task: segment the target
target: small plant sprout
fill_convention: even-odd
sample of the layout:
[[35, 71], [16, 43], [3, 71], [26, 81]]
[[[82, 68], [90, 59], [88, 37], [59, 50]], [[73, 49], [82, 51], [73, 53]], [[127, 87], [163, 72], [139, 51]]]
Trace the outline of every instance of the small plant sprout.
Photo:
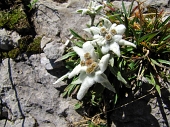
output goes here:
[[91, 1], [88, 6], [88, 7], [84, 9], [80, 9], [75, 12], [82, 14], [82, 15], [86, 15], [85, 14], [90, 16], [91, 20], [91, 26], [95, 25], [94, 24], [94, 20], [96, 15], [100, 14], [101, 9], [102, 11], [103, 5], [97, 5], [97, 0], [93, 0], [95, 1]]
[[35, 6], [35, 5], [38, 1], [39, 0], [34, 0], [27, 5], [30, 9], [31, 11]]

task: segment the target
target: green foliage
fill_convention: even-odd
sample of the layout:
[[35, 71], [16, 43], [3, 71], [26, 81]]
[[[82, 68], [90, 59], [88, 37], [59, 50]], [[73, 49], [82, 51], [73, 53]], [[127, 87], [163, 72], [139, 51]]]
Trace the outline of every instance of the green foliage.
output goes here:
[[39, 0], [34, 0], [27, 5], [31, 11], [35, 6], [35, 5], [38, 1]]
[[[104, 72], [107, 76], [108, 79], [115, 88], [117, 93], [112, 93], [108, 92], [105, 88], [97, 83], [90, 88], [84, 99], [80, 103], [76, 104], [76, 109], [80, 109], [84, 105], [96, 106], [102, 112], [101, 106], [105, 107], [105, 100], [107, 97], [109, 105], [116, 105], [120, 98], [121, 97], [120, 93], [121, 88], [125, 88], [123, 86], [132, 90], [132, 86], [137, 91], [142, 88], [143, 83], [154, 88], [150, 90], [155, 90], [161, 97], [161, 92], [162, 82], [169, 82], [170, 82], [170, 76], [167, 72], [170, 68], [170, 42], [170, 16], [163, 20], [164, 16], [164, 12], [156, 9], [152, 12], [149, 8], [147, 13], [143, 13], [142, 3], [138, 2], [138, 5], [133, 8], [134, 0], [133, 0], [129, 9], [127, 10], [122, 0], [122, 10], [114, 10], [112, 3], [106, 3], [105, 6], [108, 7], [105, 15], [112, 23], [123, 24], [126, 26], [125, 36], [124, 34], [122, 38], [136, 45], [136, 48], [130, 47], [120, 46], [121, 56], [117, 57], [114, 53], [110, 52], [110, 57], [109, 64], [106, 71]], [[74, 67], [80, 63], [80, 59], [70, 47], [64, 56], [59, 60], [64, 60], [68, 69], [72, 71]], [[71, 96], [74, 94], [76, 94], [80, 86], [78, 83], [75, 83], [77, 76], [75, 76], [72, 83], [67, 86], [63, 94]], [[84, 43], [88, 40], [84, 39], [81, 35], [70, 29], [71, 34], [75, 37], [71, 41], [73, 42], [72, 45], [77, 46], [81, 48]], [[103, 55], [101, 47], [96, 42], [95, 47], [95, 52], [97, 52], [100, 60]], [[89, 120], [88, 125], [90, 127], [97, 127], [101, 125], [96, 124]], [[100, 26], [101, 20], [97, 23], [91, 25], [94, 26]], [[93, 38], [89, 39], [89, 40], [93, 40]], [[95, 41], [100, 41], [99, 39]], [[160, 83], [160, 78], [162, 81]], [[91, 26], [88, 26], [89, 29]]]
[[34, 54], [41, 53], [41, 50], [40, 45], [42, 37], [36, 37], [38, 38], [34, 38], [33, 42], [28, 45], [26, 52], [33, 53]]
[[29, 28], [30, 28], [29, 24], [27, 20], [27, 17], [25, 13], [22, 9], [21, 7], [15, 7], [13, 8], [9, 11], [0, 11], [0, 28], [6, 28], [12, 30], [16, 30], [18, 32], [22, 32], [23, 29], [25, 29], [25, 30]]
[[9, 51], [3, 51], [0, 57], [3, 58], [10, 58], [14, 59], [17, 58], [18, 55], [24, 53], [34, 54], [41, 53], [40, 42], [42, 37], [38, 37], [33, 39], [32, 36], [28, 36], [30, 35], [26, 36], [25, 36], [21, 38], [18, 42], [18, 46], [14, 48]]
[[8, 57], [13, 59], [17, 57], [20, 52], [19, 48], [16, 48], [8, 52]]

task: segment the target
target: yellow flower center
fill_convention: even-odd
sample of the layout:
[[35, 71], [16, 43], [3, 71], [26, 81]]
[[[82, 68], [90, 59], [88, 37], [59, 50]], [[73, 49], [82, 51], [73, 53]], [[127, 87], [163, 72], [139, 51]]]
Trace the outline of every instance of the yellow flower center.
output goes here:
[[106, 34], [107, 32], [107, 31], [105, 27], [101, 27], [100, 31], [102, 34]]
[[108, 34], [106, 34], [105, 37], [106, 40], [109, 41], [112, 39], [112, 35]]
[[113, 35], [117, 34], [116, 30], [114, 29], [112, 29], [111, 32], [112, 36]]
[[80, 65], [83, 66], [87, 66], [86, 73], [89, 74], [93, 73], [98, 66], [97, 62], [94, 61], [91, 57], [90, 53], [85, 53], [84, 56], [85, 60], [83, 61], [84, 60], [80, 61]]
[[98, 65], [96, 62], [94, 62], [87, 67], [86, 73], [90, 74], [94, 72]]
[[93, 63], [93, 59], [89, 59], [85, 61], [85, 65], [88, 66], [89, 66]]
[[91, 57], [90, 53], [85, 53], [84, 56], [85, 60], [92, 58]]

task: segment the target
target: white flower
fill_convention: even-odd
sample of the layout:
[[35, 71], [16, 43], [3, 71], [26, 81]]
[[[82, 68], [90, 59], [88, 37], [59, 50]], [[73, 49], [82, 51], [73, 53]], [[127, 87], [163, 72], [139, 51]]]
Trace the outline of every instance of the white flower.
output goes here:
[[120, 56], [120, 46], [118, 45], [124, 45], [136, 47], [136, 45], [130, 42], [123, 39], [122, 40], [122, 35], [123, 35], [126, 29], [126, 27], [122, 24], [117, 25], [116, 23], [112, 24], [109, 20], [105, 18], [101, 18], [102, 21], [103, 19], [103, 23], [98, 26], [99, 27], [94, 27], [94, 26], [89, 28], [83, 29], [89, 33], [91, 33], [95, 36], [93, 36], [93, 40], [89, 42], [95, 46], [96, 46], [97, 43], [101, 48], [101, 50], [103, 54], [107, 54], [109, 51], [113, 51], [117, 56]]
[[96, 1], [91, 1], [88, 6], [87, 9], [80, 9], [75, 12], [80, 13], [83, 15], [86, 14], [92, 15], [95, 15], [99, 13], [100, 13], [100, 12], [103, 7], [103, 5], [97, 5], [97, 1], [95, 0]]
[[79, 76], [78, 80], [74, 81], [75, 84], [81, 84], [81, 86], [79, 90], [77, 95], [77, 99], [81, 100], [85, 95], [90, 87], [97, 82], [98, 83], [102, 84], [105, 87], [114, 92], [115, 92], [115, 90], [113, 86], [112, 86], [108, 80], [106, 75], [104, 73], [105, 69], [106, 70], [110, 56], [109, 54], [104, 55], [101, 59], [102, 60], [98, 60], [98, 56], [96, 55], [94, 51], [95, 51], [93, 46], [88, 42], [87, 42], [83, 44], [83, 48], [76, 47], [73, 47], [74, 51], [79, 55], [81, 60], [79, 65], [76, 66], [68, 76], [68, 78], [71, 78], [79, 74]]

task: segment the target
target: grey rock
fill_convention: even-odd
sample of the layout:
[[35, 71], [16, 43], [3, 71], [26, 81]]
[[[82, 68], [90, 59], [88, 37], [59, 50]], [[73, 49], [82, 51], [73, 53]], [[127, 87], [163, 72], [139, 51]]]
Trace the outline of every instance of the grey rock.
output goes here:
[[46, 45], [48, 43], [53, 39], [49, 38], [45, 37], [47, 36], [43, 36], [41, 40], [41, 49], [43, 49]]
[[42, 54], [41, 52], [41, 64], [45, 66], [44, 67], [48, 70], [52, 70], [53, 68], [53, 67], [50, 62], [50, 61], [43, 52]]
[[41, 63], [44, 65], [47, 70], [50, 70], [61, 67], [63, 64], [63, 62], [62, 61], [56, 62], [55, 62], [58, 58], [62, 57], [63, 53], [64, 53], [65, 45], [61, 43], [55, 42], [57, 41], [53, 41], [47, 44], [46, 45], [43, 50], [45, 52], [41, 54]]
[[34, 18], [34, 23], [36, 31], [39, 35], [46, 35], [48, 37], [54, 37], [60, 33], [61, 29], [61, 25], [60, 25], [61, 23], [60, 18], [58, 14], [58, 12], [56, 8], [52, 8], [54, 7], [54, 2], [53, 5], [51, 2], [53, 1], [48, 2], [50, 1], [46, 2], [47, 3], [51, 3], [51, 5], [49, 7], [48, 4], [42, 4], [41, 1], [38, 1], [36, 6], [37, 10], [35, 13]]
[[44, 51], [45, 54], [48, 59], [56, 59], [60, 58], [63, 54], [64, 53], [65, 45], [61, 43], [59, 43], [55, 41], [52, 42], [47, 44], [46, 45], [43, 51]]
[[[0, 84], [2, 101], [6, 104], [8, 111], [8, 119], [13, 122], [7, 122], [6, 127], [20, 127], [25, 120], [25, 127], [30, 127], [34, 126], [36, 122], [40, 126], [44, 126], [49, 124], [49, 126], [57, 126], [68, 127], [71, 122], [82, 119], [82, 117], [73, 110], [73, 106], [78, 101], [72, 101], [72, 99], [65, 99], [60, 96], [60, 91], [56, 89], [66, 84], [63, 82], [54, 85], [53, 83], [57, 80], [56, 76], [60, 77], [62, 74], [64, 69], [60, 68], [56, 70], [52, 73], [49, 73], [41, 63], [40, 65], [41, 55], [31, 55], [26, 61], [22, 62], [16, 62], [10, 59], [5, 59], [0, 67], [1, 74], [0, 72]], [[71, 117], [67, 117], [71, 114], [75, 114]], [[2, 125], [3, 121], [1, 121], [0, 124]], [[64, 113], [67, 115], [60, 115]]]
[[169, 0], [139, 0], [140, 2], [144, 2], [147, 7], [148, 5], [155, 6], [160, 6], [158, 7], [162, 6], [160, 7], [167, 6], [168, 6]]
[[17, 32], [13, 31], [15, 32], [8, 31], [4, 29], [0, 29], [0, 49], [7, 50], [9, 50], [13, 47], [17, 47], [18, 43], [18, 40], [22, 38], [20, 36]]
[[36, 122], [34, 118], [30, 116], [27, 117], [23, 118], [25, 119], [17, 119], [16, 121], [2, 120], [0, 122], [0, 126], [3, 127], [5, 124], [5, 127], [35, 127], [36, 126]]
[[[46, 1], [42, 0], [39, 0], [36, 4], [37, 11], [36, 11], [34, 15], [33, 20], [36, 30], [37, 34], [41, 35], [45, 35], [47, 37], [53, 38], [60, 37], [65, 41], [69, 37], [70, 33], [69, 29], [72, 29], [79, 33], [83, 33], [82, 30], [82, 29], [86, 27], [86, 25], [89, 20], [89, 18], [85, 17], [81, 17], [80, 15], [75, 13], [77, 9], [85, 7], [88, 3], [88, 1], [80, 0], [69, 0], [68, 3], [66, 3], [60, 4], [51, 0]], [[81, 30], [79, 29], [82, 28]]]

